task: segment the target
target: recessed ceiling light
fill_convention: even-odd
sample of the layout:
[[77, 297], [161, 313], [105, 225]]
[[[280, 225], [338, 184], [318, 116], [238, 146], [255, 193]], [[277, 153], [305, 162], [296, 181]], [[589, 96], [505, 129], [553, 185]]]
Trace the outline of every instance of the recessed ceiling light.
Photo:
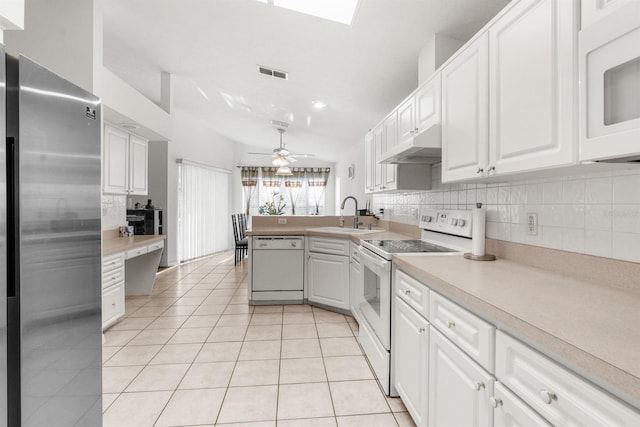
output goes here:
[[317, 109], [323, 109], [326, 107], [326, 103], [325, 103], [322, 101], [318, 100], [314, 100], [313, 102], [312, 100], [312, 105]]
[[303, 1], [297, 0], [256, 0], [261, 2], [270, 4], [320, 18], [348, 25], [352, 24], [358, 6], [359, 0], [307, 0]]

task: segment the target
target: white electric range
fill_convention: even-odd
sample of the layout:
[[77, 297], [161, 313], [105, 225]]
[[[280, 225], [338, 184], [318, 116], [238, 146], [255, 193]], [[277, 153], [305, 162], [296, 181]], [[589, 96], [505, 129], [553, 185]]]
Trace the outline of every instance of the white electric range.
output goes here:
[[423, 229], [421, 240], [363, 240], [360, 249], [364, 280], [363, 293], [357, 304], [360, 310], [362, 320], [359, 333], [359, 342], [376, 374], [378, 381], [388, 396], [393, 392], [390, 379], [391, 347], [392, 256], [397, 255], [459, 256], [471, 250], [472, 210], [462, 210], [428, 209], [421, 212], [419, 226]]

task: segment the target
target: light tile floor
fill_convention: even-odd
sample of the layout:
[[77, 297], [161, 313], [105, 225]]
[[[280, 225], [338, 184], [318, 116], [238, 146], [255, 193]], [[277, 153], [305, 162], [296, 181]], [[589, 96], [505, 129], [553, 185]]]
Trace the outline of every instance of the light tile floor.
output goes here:
[[216, 255], [163, 272], [156, 277], [153, 295], [127, 298], [125, 317], [106, 332], [103, 350], [104, 427], [181, 426], [333, 426], [414, 426], [400, 399], [384, 397], [353, 334], [359, 328], [353, 318], [307, 305], [248, 306], [246, 260], [234, 268], [233, 252]]

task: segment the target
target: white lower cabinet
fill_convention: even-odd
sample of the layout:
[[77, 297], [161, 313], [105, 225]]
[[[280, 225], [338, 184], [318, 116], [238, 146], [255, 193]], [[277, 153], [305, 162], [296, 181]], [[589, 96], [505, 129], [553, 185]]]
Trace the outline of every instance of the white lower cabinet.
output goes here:
[[392, 348], [394, 371], [394, 385], [396, 390], [414, 421], [417, 427], [427, 426], [428, 361], [429, 327], [427, 320], [422, 317], [399, 297], [395, 296], [395, 315], [393, 319], [392, 342]]
[[349, 257], [345, 256], [311, 252], [308, 256], [308, 301], [315, 302], [340, 309], [349, 310]]
[[358, 323], [361, 323], [362, 319], [360, 304], [364, 297], [364, 279], [362, 263], [360, 257], [359, 246], [352, 242], [350, 243], [350, 261], [349, 284], [349, 302], [352, 315]]
[[503, 385], [499, 381], [494, 384], [494, 396], [490, 398], [490, 403], [494, 410], [494, 427], [532, 426], [548, 427], [552, 426], [548, 422]]
[[590, 384], [568, 370], [519, 341], [499, 331], [496, 336], [496, 375], [502, 382], [534, 409], [554, 425], [563, 426], [640, 426], [640, 414]]
[[493, 393], [494, 378], [438, 331], [434, 327], [430, 327], [429, 348], [429, 369], [428, 424], [435, 427], [452, 426], [478, 427], [483, 426], [491, 427], [493, 423], [493, 413], [488, 402]]

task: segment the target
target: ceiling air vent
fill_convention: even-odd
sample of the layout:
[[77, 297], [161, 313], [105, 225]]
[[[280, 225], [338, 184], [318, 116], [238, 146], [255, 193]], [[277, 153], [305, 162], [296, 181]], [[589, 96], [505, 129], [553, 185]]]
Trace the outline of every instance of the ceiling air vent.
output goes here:
[[258, 69], [259, 73], [277, 78], [285, 80], [289, 79], [288, 78], [288, 73], [284, 71], [272, 69], [267, 67], [258, 65]]

